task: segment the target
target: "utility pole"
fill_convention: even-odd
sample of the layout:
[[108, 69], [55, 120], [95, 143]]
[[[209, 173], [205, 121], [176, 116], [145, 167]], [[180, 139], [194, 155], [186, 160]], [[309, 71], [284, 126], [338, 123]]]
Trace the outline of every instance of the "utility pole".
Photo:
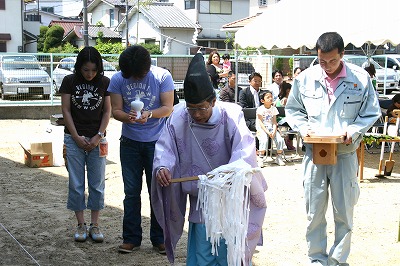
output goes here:
[[128, 18], [128, 11], [129, 7], [128, 6], [128, 1], [130, 0], [121, 0], [121, 3], [124, 3], [124, 1], [126, 5], [125, 6], [125, 12], [126, 28], [126, 49], [129, 45], [129, 35]]
[[87, 6], [87, 0], [83, 0], [83, 11], [84, 29], [83, 28], [84, 45], [85, 47], [89, 46], [88, 33], [88, 23]]
[[136, 40], [136, 45], [138, 44], [139, 36], [139, 27], [140, 11], [139, 13], [140, 0], [137, 0], [137, 23], [136, 27], [137, 25]]

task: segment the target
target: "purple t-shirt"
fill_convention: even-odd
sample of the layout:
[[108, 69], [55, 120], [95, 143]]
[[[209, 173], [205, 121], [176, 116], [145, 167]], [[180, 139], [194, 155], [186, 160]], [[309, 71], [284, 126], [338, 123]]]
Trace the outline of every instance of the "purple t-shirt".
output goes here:
[[[174, 90], [174, 85], [172, 77], [169, 71], [159, 67], [151, 66], [150, 70], [146, 76], [141, 80], [135, 80], [131, 78], [127, 79], [123, 78], [121, 72], [115, 73], [111, 79], [108, 89], [108, 92], [122, 95], [123, 102], [123, 111], [129, 113], [131, 108], [130, 103], [135, 100], [136, 96], [139, 96], [141, 101], [145, 104], [142, 111], [154, 110], [161, 106], [161, 101], [160, 94], [166, 92]], [[149, 142], [158, 140], [166, 118], [150, 118], [145, 124], [133, 123], [123, 123], [122, 128], [122, 134], [123, 136], [136, 141], [145, 142]]]

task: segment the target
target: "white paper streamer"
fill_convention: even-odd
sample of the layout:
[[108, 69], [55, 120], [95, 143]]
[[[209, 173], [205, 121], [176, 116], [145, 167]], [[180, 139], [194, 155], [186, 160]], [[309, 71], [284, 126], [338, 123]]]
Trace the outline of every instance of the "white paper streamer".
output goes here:
[[206, 236], [212, 245], [212, 255], [218, 255], [217, 248], [220, 244], [220, 240], [222, 237], [227, 245], [227, 255], [228, 265], [233, 266], [240, 266], [245, 260], [245, 252], [247, 244], [246, 240], [249, 217], [249, 199], [250, 183], [254, 172], [260, 170], [253, 168], [242, 159], [219, 167], [205, 175], [199, 176], [198, 189], [199, 187], [197, 209], [202, 209], [206, 230]]

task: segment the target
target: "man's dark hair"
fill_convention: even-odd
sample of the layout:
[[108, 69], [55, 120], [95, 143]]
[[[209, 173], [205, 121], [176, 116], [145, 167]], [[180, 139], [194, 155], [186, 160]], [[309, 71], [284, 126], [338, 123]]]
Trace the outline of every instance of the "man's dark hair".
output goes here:
[[274, 79], [276, 74], [276, 73], [280, 73], [283, 78], [283, 72], [280, 70], [277, 69], [273, 71], [272, 74], [272, 79]]
[[104, 71], [102, 58], [100, 52], [99, 54], [98, 50], [93, 47], [89, 46], [87, 46], [82, 49], [79, 53], [76, 60], [74, 67], [74, 73], [82, 78], [83, 78], [81, 71], [83, 64], [90, 62], [95, 64], [97, 69], [97, 74], [95, 78], [97, 78], [101, 75], [104, 75]]
[[249, 77], [249, 81], [251, 81], [254, 77], [258, 77], [262, 79], [262, 78], [261, 74], [257, 72], [254, 72], [250, 74]]
[[228, 78], [232, 76], [234, 73], [235, 75], [235, 72], [231, 70], [228, 72]]
[[332, 51], [337, 48], [339, 53], [342, 53], [344, 50], [344, 43], [342, 37], [336, 32], [326, 32], [321, 35], [318, 39], [316, 45], [316, 51], [320, 50], [322, 53], [326, 53]]
[[132, 77], [136, 79], [141, 79], [146, 76], [150, 69], [151, 63], [151, 59], [150, 54], [147, 49], [139, 45], [135, 45], [127, 48], [122, 52], [119, 58], [119, 65], [122, 75], [125, 79]]

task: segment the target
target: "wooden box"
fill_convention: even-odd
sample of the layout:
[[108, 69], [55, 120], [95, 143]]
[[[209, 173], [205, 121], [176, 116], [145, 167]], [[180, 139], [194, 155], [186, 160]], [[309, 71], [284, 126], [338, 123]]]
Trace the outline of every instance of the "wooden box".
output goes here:
[[308, 137], [304, 137], [304, 142], [313, 144], [313, 163], [316, 164], [329, 165], [333, 165], [337, 163], [337, 144], [343, 142], [344, 136], [310, 136]]

